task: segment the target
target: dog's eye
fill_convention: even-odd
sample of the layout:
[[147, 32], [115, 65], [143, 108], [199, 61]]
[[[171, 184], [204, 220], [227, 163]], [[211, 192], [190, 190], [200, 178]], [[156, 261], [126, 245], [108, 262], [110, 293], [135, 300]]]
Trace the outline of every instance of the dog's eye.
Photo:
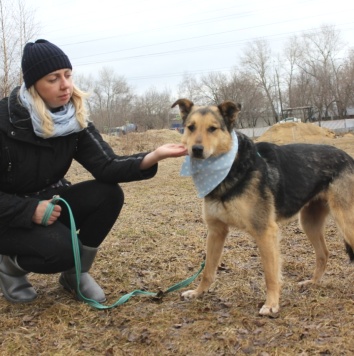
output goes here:
[[212, 133], [218, 129], [215, 127], [209, 127], [208, 130], [208, 132]]
[[191, 125], [189, 125], [188, 128], [192, 133], [195, 129], [195, 125], [193, 124]]

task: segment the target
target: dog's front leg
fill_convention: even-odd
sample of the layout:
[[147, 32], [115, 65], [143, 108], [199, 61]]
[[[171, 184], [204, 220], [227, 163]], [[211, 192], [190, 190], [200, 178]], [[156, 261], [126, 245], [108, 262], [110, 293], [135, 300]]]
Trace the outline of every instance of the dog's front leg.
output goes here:
[[224, 245], [228, 232], [228, 226], [220, 222], [214, 223], [212, 224], [208, 224], [208, 230], [206, 252], [206, 259], [205, 268], [203, 272], [202, 279], [198, 287], [194, 290], [189, 290], [182, 293], [182, 297], [186, 299], [191, 299], [196, 298], [200, 296], [209, 289], [210, 285], [215, 281], [216, 273], [221, 257]]
[[260, 253], [265, 275], [267, 294], [265, 303], [262, 307], [259, 312], [260, 315], [270, 315], [279, 312], [279, 304], [281, 281], [280, 253], [279, 248], [278, 227], [275, 222], [267, 227], [267, 230], [260, 235], [256, 236], [256, 240]]

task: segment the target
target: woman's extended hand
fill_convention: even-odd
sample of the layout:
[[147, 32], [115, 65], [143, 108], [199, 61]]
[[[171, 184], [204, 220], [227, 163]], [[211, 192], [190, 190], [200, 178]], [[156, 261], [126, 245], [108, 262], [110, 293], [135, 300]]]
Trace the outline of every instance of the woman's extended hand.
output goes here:
[[[44, 200], [39, 203], [32, 218], [32, 221], [37, 224], [41, 224], [43, 218], [45, 214], [47, 208], [49, 204], [52, 200], [48, 200]], [[58, 205], [54, 205], [54, 208], [47, 222], [47, 226], [52, 224], [59, 218], [61, 211], [62, 207]]]
[[185, 156], [187, 154], [187, 150], [185, 146], [182, 144], [166, 144], [159, 147], [155, 150], [147, 154], [142, 161], [140, 165], [141, 170], [147, 169], [151, 167], [161, 160], [168, 158]]

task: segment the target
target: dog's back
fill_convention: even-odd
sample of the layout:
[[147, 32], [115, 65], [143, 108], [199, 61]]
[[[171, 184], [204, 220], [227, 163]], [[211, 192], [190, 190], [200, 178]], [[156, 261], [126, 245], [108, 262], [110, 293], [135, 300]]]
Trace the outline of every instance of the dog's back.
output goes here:
[[291, 144], [280, 146], [273, 144], [263, 142], [256, 144], [257, 151], [261, 157], [267, 164], [268, 179], [269, 185], [275, 197], [276, 210], [279, 217], [289, 218], [299, 212], [301, 208], [319, 194], [335, 188], [340, 184], [344, 187], [350, 180], [353, 176], [354, 170], [354, 162], [353, 158], [343, 151], [328, 145], [300, 144]]
[[337, 182], [335, 186], [348, 182], [354, 173], [354, 159], [343, 151], [328, 145], [300, 144], [291, 144], [279, 146], [268, 142], [262, 142], [254, 144], [250, 138], [238, 132], [237, 134], [239, 144], [238, 155], [228, 175], [222, 184], [208, 196], [213, 199], [218, 199], [224, 202], [228, 201], [242, 194], [247, 186], [254, 184], [255, 176], [257, 182], [254, 188], [261, 193], [269, 189], [273, 195], [277, 218], [278, 220], [290, 218], [299, 212], [302, 207], [318, 195], [327, 191], [330, 186]]

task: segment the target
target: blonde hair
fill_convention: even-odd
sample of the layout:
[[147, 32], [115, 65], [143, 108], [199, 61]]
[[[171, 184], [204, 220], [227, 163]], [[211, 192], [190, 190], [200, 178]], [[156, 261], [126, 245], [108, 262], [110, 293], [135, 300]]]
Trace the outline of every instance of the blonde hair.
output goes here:
[[[41, 121], [44, 137], [50, 137], [53, 132], [53, 122], [51, 117], [50, 112], [45, 103], [33, 85], [27, 90], [33, 99], [35, 109]], [[89, 121], [87, 109], [85, 105], [85, 99], [89, 96], [88, 93], [84, 92], [79, 89], [74, 85], [72, 94], [71, 101], [75, 109], [76, 114], [76, 118], [81, 128], [86, 128]]]

